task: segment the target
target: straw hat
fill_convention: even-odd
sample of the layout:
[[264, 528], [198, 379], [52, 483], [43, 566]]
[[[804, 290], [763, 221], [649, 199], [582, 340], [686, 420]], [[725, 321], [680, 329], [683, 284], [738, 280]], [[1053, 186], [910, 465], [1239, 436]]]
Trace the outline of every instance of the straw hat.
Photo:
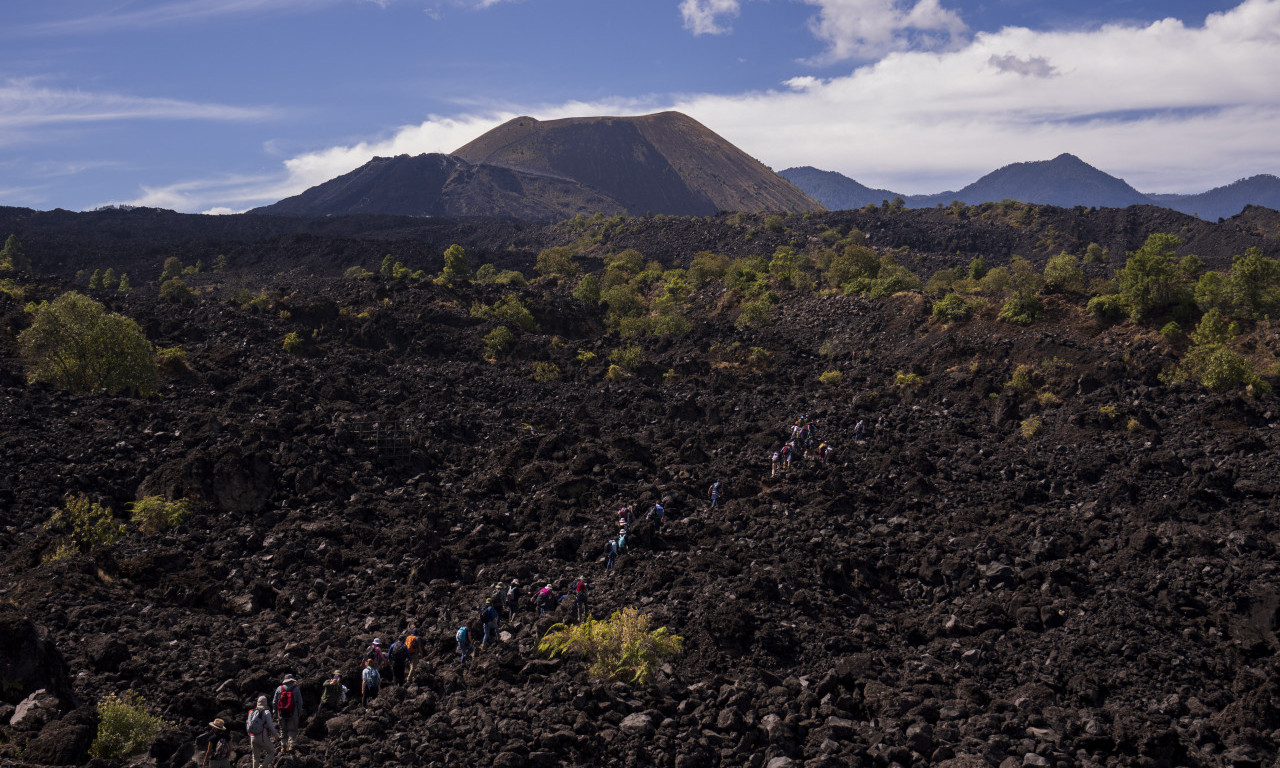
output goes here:
[[267, 709], [269, 704], [268, 698], [264, 695], [260, 695], [257, 700], [256, 707], [258, 709]]
[[208, 724], [213, 728], [219, 730], [226, 730], [226, 725], [224, 719], [218, 718]]

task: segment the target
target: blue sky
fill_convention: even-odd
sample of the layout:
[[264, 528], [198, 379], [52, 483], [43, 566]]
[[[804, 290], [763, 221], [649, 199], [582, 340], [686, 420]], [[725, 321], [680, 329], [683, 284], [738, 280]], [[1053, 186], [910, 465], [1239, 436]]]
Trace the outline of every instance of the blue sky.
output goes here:
[[1149, 192], [1195, 192], [1258, 173], [1280, 173], [1280, 1], [1024, 0], [45, 0], [4, 3], [0, 11], [0, 204], [82, 210], [106, 204], [152, 205], [192, 212], [229, 212], [269, 203], [357, 167], [376, 155], [450, 151], [510, 117], [526, 113], [542, 119], [680, 109], [775, 169], [804, 164], [841, 172], [866, 184], [912, 194], [955, 189], [1002, 165], [1070, 153]]

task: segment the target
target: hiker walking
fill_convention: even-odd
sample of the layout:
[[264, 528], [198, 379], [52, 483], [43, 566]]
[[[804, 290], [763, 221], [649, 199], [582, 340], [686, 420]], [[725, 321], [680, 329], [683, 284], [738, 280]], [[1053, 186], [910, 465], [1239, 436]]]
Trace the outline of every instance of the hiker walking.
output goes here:
[[665, 508], [660, 501], [655, 503], [651, 510], [647, 513], [646, 518], [653, 518], [655, 529], [660, 529], [663, 525], [665, 514]]
[[860, 419], [855, 425], [854, 430], [854, 439], [858, 442], [863, 442], [865, 438], [865, 430], [866, 426], [864, 420]]
[[274, 761], [275, 750], [273, 740], [280, 739], [280, 734], [269, 709], [269, 699], [264, 695], [260, 695], [257, 700], [255, 708], [251, 710], [246, 720], [246, 731], [249, 735], [252, 758], [251, 762], [252, 768], [265, 768]]
[[398, 638], [389, 648], [387, 656], [390, 662], [392, 683], [403, 684], [407, 681], [406, 674], [406, 667], [409, 661], [409, 652], [405, 642]]
[[416, 627], [409, 627], [404, 643], [408, 654], [408, 672], [406, 680], [412, 680], [421, 651], [421, 640], [418, 635]]
[[793, 450], [793, 443], [788, 442], [780, 449], [779, 454], [781, 462], [781, 468], [784, 473], [789, 469], [791, 462]]
[[366, 658], [364, 662], [364, 667], [361, 673], [361, 700], [362, 706], [367, 706], [368, 702], [377, 696], [380, 688], [381, 680], [381, 676], [374, 665], [372, 658]]
[[197, 744], [205, 744], [201, 768], [231, 768], [231, 746], [230, 735], [223, 719], [219, 718], [209, 723], [211, 730], [197, 738]]
[[555, 603], [554, 595], [552, 589], [552, 584], [548, 583], [536, 593], [532, 600], [540, 615], [545, 615], [547, 611], [551, 609]]
[[474, 653], [474, 646], [470, 637], [469, 626], [463, 625], [455, 632], [455, 637], [460, 655], [460, 662], [464, 662], [469, 653]]
[[386, 663], [386, 652], [383, 646], [380, 638], [375, 637], [372, 642], [365, 650], [363, 654], [362, 659], [372, 660], [374, 667], [380, 670], [382, 666]]
[[519, 584], [518, 580], [513, 578], [507, 588], [504, 601], [504, 609], [509, 619], [514, 619], [517, 613], [519, 605]]
[[710, 504], [712, 508], [718, 507], [721, 494], [721, 481], [717, 479], [708, 489], [708, 494], [710, 498]]
[[617, 538], [608, 540], [606, 547], [606, 570], [612, 569], [613, 567], [619, 551]]
[[486, 599], [486, 604], [480, 609], [480, 620], [483, 634], [481, 646], [486, 648], [490, 639], [495, 638], [497, 633], [498, 615], [497, 611], [493, 605], [493, 599]]
[[573, 592], [575, 599], [575, 619], [580, 622], [589, 617], [588, 593], [593, 587], [585, 581], [585, 577], [580, 577], [573, 587]]
[[776, 450], [772, 452], [771, 459], [771, 471], [770, 478], [775, 477], [779, 469], [780, 455], [779, 451]]
[[337, 712], [346, 699], [346, 688], [341, 682], [341, 674], [339, 670], [334, 670], [331, 677], [322, 684], [322, 690], [319, 703], [313, 720], [318, 720], [322, 711], [326, 709]]
[[302, 692], [295, 678], [291, 675], [286, 675], [281, 684], [276, 690], [273, 697], [272, 704], [277, 721], [284, 734], [283, 745], [284, 752], [293, 750], [303, 704]]

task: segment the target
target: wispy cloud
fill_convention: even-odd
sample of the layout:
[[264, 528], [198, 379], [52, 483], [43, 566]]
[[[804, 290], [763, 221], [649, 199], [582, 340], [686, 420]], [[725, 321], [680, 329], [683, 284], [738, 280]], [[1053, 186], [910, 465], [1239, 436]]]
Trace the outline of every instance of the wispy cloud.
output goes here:
[[30, 80], [0, 81], [0, 147], [13, 142], [35, 127], [83, 123], [129, 120], [172, 120], [251, 121], [270, 119], [277, 116], [277, 110], [270, 108], [242, 107], [227, 105], [43, 87]]
[[773, 90], [732, 95], [691, 95], [677, 98], [495, 107], [400, 128], [384, 139], [318, 150], [287, 159], [278, 173], [260, 178], [207, 181], [148, 190], [135, 202], [189, 210], [242, 209], [274, 201], [354, 169], [376, 155], [451, 151], [505, 120], [523, 112], [542, 119], [597, 114], [633, 114], [664, 109], [682, 110], [775, 169], [804, 164], [839, 171], [866, 184], [911, 193], [956, 189], [990, 170], [1013, 162], [1048, 159], [1067, 151], [1150, 192], [1196, 192], [1260, 172], [1280, 173], [1280, 94], [1272, 74], [1280, 70], [1280, 0], [1247, 0], [1233, 10], [1209, 16], [1202, 26], [1187, 26], [1173, 19], [1142, 26], [1110, 25], [1095, 30], [1040, 32], [1015, 27], [976, 36], [955, 50], [898, 52], [839, 77], [797, 76]]
[[849, 59], [874, 59], [896, 51], [949, 49], [964, 42], [968, 28], [956, 12], [944, 8], [938, 0], [918, 0], [914, 2], [899, 0], [803, 0], [806, 4], [819, 7], [818, 15], [810, 21], [810, 29], [814, 35], [828, 46], [826, 53], [816, 59], [815, 63], [828, 63]]
[[740, 12], [739, 0], [682, 0], [679, 7], [686, 28], [696, 35], [712, 34], [713, 35], [724, 34], [730, 31], [729, 20], [738, 16]]
[[[222, 17], [290, 13], [327, 7], [352, 0], [178, 0], [154, 0], [143, 3], [129, 3], [94, 14], [29, 26], [19, 31], [31, 34], [61, 34], [94, 33], [124, 29], [135, 29], [199, 23]], [[365, 0], [384, 7], [389, 0]]]

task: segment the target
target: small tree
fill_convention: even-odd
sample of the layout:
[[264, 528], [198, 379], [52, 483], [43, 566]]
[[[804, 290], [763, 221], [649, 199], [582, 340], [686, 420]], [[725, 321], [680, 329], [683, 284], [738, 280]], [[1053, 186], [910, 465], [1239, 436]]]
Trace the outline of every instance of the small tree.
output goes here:
[[[117, 541], [124, 532], [124, 525], [115, 520], [110, 510], [91, 500], [84, 494], [67, 497], [63, 507], [55, 512], [44, 527], [47, 531], [64, 534], [75, 551], [87, 554], [95, 545], [108, 545]], [[70, 548], [62, 547], [59, 552], [70, 555]]]
[[176, 257], [169, 257], [164, 262], [161, 275], [158, 282], [162, 285], [169, 280], [180, 277], [183, 273], [183, 265], [180, 259]]
[[1043, 274], [1044, 287], [1049, 291], [1061, 293], [1082, 293], [1084, 289], [1084, 275], [1077, 258], [1073, 255], [1064, 251], [1050, 258], [1046, 264]]
[[601, 292], [599, 280], [594, 274], [587, 274], [580, 279], [572, 295], [578, 300], [590, 306], [597, 305], [601, 299]]
[[1182, 240], [1174, 235], [1154, 232], [1147, 239], [1143, 246], [1130, 254], [1124, 267], [1116, 273], [1119, 296], [1123, 297], [1131, 317], [1135, 320], [1169, 309], [1181, 300], [1182, 276], [1173, 259], [1176, 249], [1182, 245]]
[[173, 304], [185, 304], [191, 302], [195, 295], [191, 288], [178, 276], [162, 282], [158, 295], [161, 300]]
[[24, 248], [15, 235], [10, 234], [6, 240], [4, 247], [0, 252], [0, 271], [31, 271], [31, 262], [25, 254]]
[[394, 277], [396, 261], [391, 254], [387, 254], [382, 261], [379, 272], [383, 277], [389, 278]]
[[509, 349], [514, 342], [515, 338], [511, 330], [504, 326], [498, 326], [491, 331], [484, 337], [483, 341], [486, 357], [492, 359]]
[[574, 258], [574, 250], [566, 246], [561, 246], [543, 249], [537, 256], [535, 269], [542, 276], [558, 275], [566, 277], [576, 276], [579, 272], [579, 267]]
[[121, 273], [118, 285], [118, 292], [128, 292], [131, 288], [130, 280], [127, 273]]
[[99, 723], [97, 735], [89, 750], [90, 755], [96, 758], [117, 761], [122, 761], [129, 757], [144, 752], [163, 730], [174, 726], [161, 718], [146, 711], [143, 700], [137, 693], [129, 691], [122, 698], [110, 693], [97, 704]]
[[71, 391], [91, 391], [102, 388], [111, 392], [128, 391], [144, 395], [154, 392], [157, 378], [152, 346], [132, 319], [106, 311], [102, 304], [75, 292], [69, 292], [50, 302], [43, 302], [35, 308], [31, 326], [18, 335], [20, 352], [28, 367], [28, 378], [33, 382], [45, 381]]
[[459, 244], [453, 244], [443, 253], [444, 266], [440, 274], [441, 282], [450, 285], [467, 282], [471, 279], [472, 274], [468, 258], [464, 249]]
[[88, 285], [90, 290], [102, 290], [104, 287], [104, 283], [102, 274], [100, 270], [96, 269], [92, 272]]
[[119, 280], [114, 269], [109, 267], [103, 272], [102, 279], [102, 287], [107, 290], [116, 290], [119, 284]]

